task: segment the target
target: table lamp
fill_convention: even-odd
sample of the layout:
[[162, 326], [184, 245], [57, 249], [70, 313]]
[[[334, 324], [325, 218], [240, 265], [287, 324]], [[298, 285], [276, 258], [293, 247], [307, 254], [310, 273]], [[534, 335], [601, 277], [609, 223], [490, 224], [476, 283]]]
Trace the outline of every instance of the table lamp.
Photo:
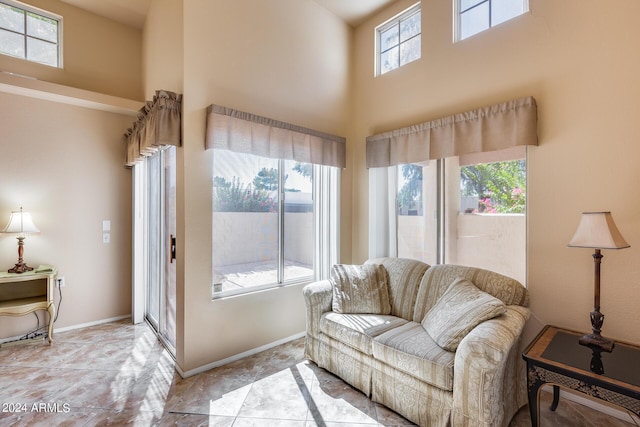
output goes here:
[[614, 341], [601, 337], [601, 330], [604, 320], [604, 316], [600, 311], [600, 264], [603, 257], [600, 249], [621, 249], [631, 247], [624, 239], [614, 223], [611, 212], [584, 212], [574, 236], [568, 245], [569, 247], [590, 248], [595, 249], [593, 256], [595, 269], [594, 274], [594, 309], [590, 314], [592, 333], [582, 336], [579, 340], [580, 344], [599, 348], [610, 353], [614, 346]]
[[34, 233], [38, 233], [39, 231], [33, 222], [30, 213], [23, 211], [22, 206], [19, 211], [12, 211], [9, 222], [3, 231], [3, 233], [10, 234], [17, 234], [18, 244], [18, 261], [13, 268], [8, 270], [9, 273], [22, 273], [33, 270], [33, 267], [29, 267], [23, 260], [24, 246], [24, 239], [26, 238], [26, 234]]

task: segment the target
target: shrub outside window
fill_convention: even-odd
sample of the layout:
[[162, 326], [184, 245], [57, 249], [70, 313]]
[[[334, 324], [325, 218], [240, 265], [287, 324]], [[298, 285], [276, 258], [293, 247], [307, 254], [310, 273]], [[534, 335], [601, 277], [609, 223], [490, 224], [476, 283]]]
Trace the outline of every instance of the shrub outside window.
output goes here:
[[421, 58], [421, 6], [419, 2], [395, 17], [376, 28], [376, 75], [381, 75]]
[[460, 41], [525, 13], [529, 10], [528, 0], [454, 0], [456, 9], [455, 17], [456, 17], [455, 27], [456, 29], [455, 40]]
[[62, 17], [12, 1], [2, 0], [0, 4], [0, 53], [55, 67], [61, 67], [61, 35]]

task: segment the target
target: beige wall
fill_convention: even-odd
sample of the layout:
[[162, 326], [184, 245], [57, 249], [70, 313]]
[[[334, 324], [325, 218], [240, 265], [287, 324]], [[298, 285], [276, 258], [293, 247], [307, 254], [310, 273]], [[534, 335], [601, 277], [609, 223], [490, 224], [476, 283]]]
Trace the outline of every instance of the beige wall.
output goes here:
[[[204, 151], [204, 138], [206, 106], [215, 103], [330, 133], [347, 136], [349, 120], [348, 92], [349, 88], [350, 28], [311, 0], [289, 0], [268, 3], [260, 0], [223, 1], [190, 0], [182, 2], [183, 32], [183, 51], [182, 86], [184, 97], [183, 124], [184, 146], [178, 157], [178, 253], [178, 342], [178, 360], [181, 370], [188, 371], [303, 332], [305, 323], [301, 286], [293, 286], [215, 301], [211, 301], [212, 239], [212, 153]], [[158, 50], [163, 26], [177, 2], [154, 0], [145, 27], [145, 51]], [[160, 55], [145, 53], [145, 78], [147, 95], [151, 89], [148, 82], [158, 86], [176, 85], [177, 67], [168, 72], [159, 68]]]
[[547, 323], [583, 330], [590, 328], [588, 315], [593, 305], [593, 264], [590, 250], [566, 248], [583, 210], [610, 210], [631, 248], [620, 251], [605, 251], [602, 269], [602, 310], [606, 317], [603, 334], [616, 338], [640, 343], [638, 302], [640, 298], [640, 200], [635, 195], [640, 176], [640, 131], [635, 124], [639, 116], [640, 30], [634, 19], [640, 12], [640, 3], [633, 0], [619, 0], [614, 8], [606, 2], [573, 0], [553, 1], [530, 0], [531, 12], [491, 30], [456, 44], [452, 43], [452, 8], [450, 2], [422, 2], [422, 59], [377, 78], [373, 77], [374, 27], [412, 4], [413, 0], [402, 0], [355, 29], [354, 117], [355, 137], [350, 141], [354, 159], [353, 262], [361, 262], [367, 258], [367, 177], [364, 140], [367, 135], [527, 95], [533, 95], [538, 101], [539, 146], [529, 150], [528, 277], [534, 328]]
[[[25, 239], [25, 260], [29, 265], [50, 264], [56, 266], [66, 282], [56, 328], [65, 327], [128, 315], [131, 311], [131, 172], [124, 169], [121, 136], [133, 119], [128, 116], [0, 92], [0, 116], [2, 120], [0, 167], [0, 230], [7, 224], [10, 212], [22, 206], [29, 211], [41, 232]], [[31, 315], [20, 317], [0, 317], [0, 339], [21, 335], [35, 328], [35, 318]], [[13, 266], [17, 259], [16, 238], [0, 234], [0, 267], [4, 270]], [[111, 244], [102, 244], [102, 220], [111, 220]], [[57, 308], [59, 297], [56, 289], [55, 302]]]
[[142, 85], [142, 35], [141, 31], [112, 21], [57, 0], [23, 0], [23, 3], [63, 16], [63, 70], [0, 54], [0, 70], [33, 77], [41, 80], [100, 93], [136, 100], [143, 100]]

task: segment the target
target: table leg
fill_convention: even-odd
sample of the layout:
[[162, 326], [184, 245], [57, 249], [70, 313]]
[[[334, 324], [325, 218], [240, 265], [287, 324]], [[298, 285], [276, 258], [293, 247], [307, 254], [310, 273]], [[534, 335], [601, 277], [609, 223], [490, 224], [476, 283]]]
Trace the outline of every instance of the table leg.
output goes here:
[[559, 386], [555, 385], [553, 385], [553, 400], [551, 406], [550, 404], [550, 409], [551, 411], [555, 411], [557, 408], [559, 401]]
[[528, 395], [528, 401], [530, 413], [531, 423], [531, 427], [539, 427], [539, 391], [540, 387], [545, 383], [537, 378], [533, 372], [530, 369], [527, 377]]
[[49, 315], [48, 336], [48, 341], [50, 345], [53, 341], [53, 327], [55, 315], [55, 307], [53, 303], [50, 303], [47, 309]]

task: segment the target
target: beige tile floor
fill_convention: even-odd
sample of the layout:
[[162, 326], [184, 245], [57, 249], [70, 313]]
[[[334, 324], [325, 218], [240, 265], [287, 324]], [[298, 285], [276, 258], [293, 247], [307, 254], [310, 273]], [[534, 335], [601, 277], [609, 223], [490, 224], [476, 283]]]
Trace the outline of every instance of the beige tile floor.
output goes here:
[[[0, 348], [0, 426], [192, 426], [243, 427], [256, 426], [309, 427], [408, 426], [412, 424], [383, 406], [373, 403], [361, 393], [303, 358], [303, 339], [297, 340], [216, 369], [183, 380], [174, 370], [174, 363], [146, 325], [133, 325], [122, 321], [56, 334], [54, 345], [41, 344]], [[542, 402], [542, 426], [621, 426], [628, 425], [582, 406], [563, 400], [555, 414], [548, 410], [548, 401]], [[516, 416], [510, 425], [516, 427], [530, 425], [526, 406]]]

